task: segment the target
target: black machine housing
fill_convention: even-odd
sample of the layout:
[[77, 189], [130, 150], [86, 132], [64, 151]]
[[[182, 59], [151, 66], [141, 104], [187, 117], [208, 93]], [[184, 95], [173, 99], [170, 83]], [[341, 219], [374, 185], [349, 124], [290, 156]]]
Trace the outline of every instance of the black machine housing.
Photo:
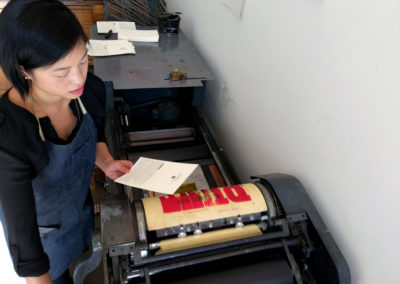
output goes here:
[[[107, 179], [107, 195], [101, 204], [101, 232], [96, 236], [92, 256], [87, 258], [75, 272], [75, 280], [79, 282], [95, 263], [101, 262], [103, 266], [105, 283], [351, 283], [350, 273], [347, 263], [300, 182], [295, 177], [282, 174], [269, 174], [252, 177], [253, 182], [268, 195], [268, 208], [273, 208], [274, 212], [267, 212], [263, 218], [251, 222], [263, 228], [263, 234], [258, 236], [197, 247], [159, 255], [155, 254], [150, 244], [158, 240], [151, 232], [147, 232], [140, 199], [147, 197], [147, 193], [139, 189], [119, 185]], [[211, 187], [219, 186], [209, 171], [210, 165], [216, 167], [226, 186], [241, 183], [201, 109], [193, 106], [193, 90], [178, 90], [171, 95], [170, 90], [167, 96], [172, 105], [179, 108], [179, 118], [161, 121], [158, 116], [154, 116], [154, 108], [165, 102], [165, 94], [155, 95], [146, 100], [132, 101], [123, 93], [115, 94], [111, 83], [106, 82], [107, 94], [107, 111], [106, 130], [107, 142], [114, 157], [134, 160], [141, 156], [200, 164]], [[127, 138], [129, 132], [159, 129], [171, 129], [180, 127], [188, 127], [194, 130], [194, 140], [164, 144], [132, 146]]]

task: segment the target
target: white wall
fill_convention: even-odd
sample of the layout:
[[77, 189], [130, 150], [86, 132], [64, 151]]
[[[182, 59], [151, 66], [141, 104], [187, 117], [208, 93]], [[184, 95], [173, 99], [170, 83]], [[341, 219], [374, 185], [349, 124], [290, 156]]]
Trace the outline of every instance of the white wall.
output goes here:
[[169, 11], [182, 11], [181, 29], [192, 41], [218, 79], [208, 86], [204, 107], [223, 145], [243, 181], [251, 175], [279, 172], [295, 175], [304, 185], [350, 266], [353, 283], [400, 283], [400, 24], [400, 0], [377, 1], [373, 0], [246, 0], [240, 16], [230, 10], [239, 0], [167, 0]]

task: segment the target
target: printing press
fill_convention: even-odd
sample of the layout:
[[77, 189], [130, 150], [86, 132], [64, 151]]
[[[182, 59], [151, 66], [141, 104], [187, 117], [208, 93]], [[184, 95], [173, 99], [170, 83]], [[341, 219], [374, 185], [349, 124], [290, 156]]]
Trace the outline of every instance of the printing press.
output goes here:
[[[74, 282], [80, 284], [88, 273], [100, 264], [104, 273], [104, 283], [350, 283], [350, 274], [348, 266], [331, 235], [321, 219], [300, 182], [294, 177], [282, 174], [267, 174], [252, 177], [251, 182], [241, 183], [207, 119], [196, 101], [198, 87], [182, 87], [186, 82], [173, 83], [176, 88], [161, 88], [153, 90], [122, 91], [117, 85], [121, 75], [117, 74], [113, 83], [106, 81], [107, 99], [106, 137], [111, 152], [116, 159], [128, 159], [135, 162], [139, 157], [198, 164], [200, 169], [172, 195], [165, 195], [121, 185], [108, 180], [105, 187], [107, 194], [100, 204], [100, 232], [94, 234], [91, 251], [76, 263], [74, 273]], [[105, 71], [118, 69], [112, 66], [115, 59], [96, 59], [106, 67]], [[159, 45], [163, 51], [163, 40], [161, 36]], [[142, 79], [134, 84], [139, 85], [146, 80]], [[157, 81], [160, 85], [170, 83]], [[157, 48], [151, 55], [153, 60]], [[172, 47], [176, 54], [177, 45]], [[137, 62], [128, 67], [137, 66]]]

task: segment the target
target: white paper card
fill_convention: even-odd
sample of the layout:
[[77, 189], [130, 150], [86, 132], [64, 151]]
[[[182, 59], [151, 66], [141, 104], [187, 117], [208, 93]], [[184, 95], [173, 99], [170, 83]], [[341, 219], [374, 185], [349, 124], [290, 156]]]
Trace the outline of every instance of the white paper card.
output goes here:
[[209, 185], [202, 170], [200, 166], [196, 168], [189, 177], [185, 180], [183, 184], [187, 184], [194, 183], [196, 187], [197, 190], [206, 189], [210, 188], [209, 187]]
[[130, 186], [152, 191], [165, 194], [173, 194], [187, 179], [198, 166], [197, 164], [192, 164], [172, 162], [141, 157], [137, 161], [131, 169], [130, 172], [116, 179], [115, 182]]
[[125, 40], [89, 40], [88, 49], [88, 55], [93, 56], [105, 56], [125, 54], [135, 54], [135, 49], [134, 47], [129, 41]]
[[118, 39], [123, 39], [131, 41], [148, 42], [158, 42], [159, 40], [159, 35], [157, 30], [119, 30], [118, 33]]
[[97, 29], [98, 33], [108, 33], [111, 29], [113, 33], [117, 33], [121, 30], [136, 30], [136, 27], [135, 22], [131, 22], [113, 21], [98, 21], [97, 24]]

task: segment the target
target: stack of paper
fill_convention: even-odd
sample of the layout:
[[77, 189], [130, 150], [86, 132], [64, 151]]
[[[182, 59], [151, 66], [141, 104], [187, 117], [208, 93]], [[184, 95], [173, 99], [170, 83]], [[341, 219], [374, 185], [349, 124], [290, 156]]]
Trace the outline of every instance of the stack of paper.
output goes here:
[[123, 39], [131, 41], [148, 42], [158, 42], [159, 40], [159, 35], [157, 30], [119, 30], [118, 35], [118, 39]]
[[105, 21], [97, 21], [97, 27], [98, 33], [107, 33], [111, 30], [114, 33], [118, 33], [118, 39], [122, 39], [130, 41], [149, 42], [159, 42], [159, 35], [157, 30], [137, 30], [134, 22], [130, 22], [112, 21], [111, 22]]
[[125, 54], [135, 54], [135, 49], [134, 47], [129, 41], [125, 40], [89, 40], [88, 49], [88, 55], [93, 56], [105, 56]]
[[121, 30], [136, 30], [136, 26], [134, 22], [130, 22], [112, 21], [98, 21], [97, 24], [97, 29], [98, 33], [108, 33], [111, 29], [113, 33], [117, 33]]

